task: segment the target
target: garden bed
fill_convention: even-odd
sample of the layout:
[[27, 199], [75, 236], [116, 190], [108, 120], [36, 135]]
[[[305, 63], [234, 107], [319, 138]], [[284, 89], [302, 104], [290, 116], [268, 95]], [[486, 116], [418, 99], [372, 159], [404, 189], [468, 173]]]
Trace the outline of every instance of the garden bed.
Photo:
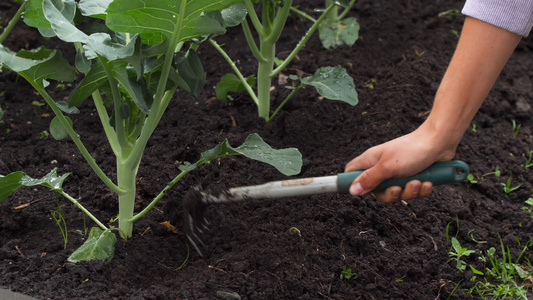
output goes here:
[[[468, 163], [477, 183], [440, 186], [427, 198], [384, 205], [372, 198], [332, 194], [296, 198], [215, 205], [207, 212], [211, 224], [205, 257], [200, 257], [189, 245], [182, 230], [181, 199], [192, 186], [233, 187], [286, 179], [272, 167], [241, 157], [225, 157], [191, 172], [167, 194], [154, 210], [135, 224], [133, 238], [117, 242], [115, 258], [109, 262], [67, 263], [67, 257], [84, 242], [84, 231], [95, 225], [74, 206], [43, 188], [22, 189], [0, 204], [0, 286], [41, 299], [217, 299], [298, 299], [447, 299], [452, 292], [454, 299], [472, 299], [463, 289], [471, 287], [472, 270], [461, 272], [449, 260], [450, 238], [456, 235], [462, 246], [478, 252], [463, 259], [479, 268], [478, 257], [491, 246], [499, 250], [501, 239], [515, 257], [532, 238], [533, 218], [521, 209], [531, 194], [533, 169], [525, 166], [533, 142], [531, 112], [533, 64], [531, 39], [524, 39], [519, 46], [457, 150], [456, 158]], [[323, 176], [342, 172], [346, 163], [366, 149], [414, 130], [426, 117], [441, 78], [452, 55], [464, 18], [460, 16], [438, 17], [441, 12], [462, 7], [464, 1], [440, 0], [429, 6], [426, 1], [357, 1], [351, 13], [361, 24], [360, 38], [354, 46], [324, 50], [315, 34], [291, 65], [291, 72], [313, 73], [319, 66], [343, 66], [354, 79], [361, 103], [353, 107], [342, 102], [322, 100], [310, 87], [300, 91], [271, 124], [258, 119], [255, 106], [246, 94], [237, 94], [230, 105], [214, 99], [214, 84], [231, 69], [219, 54], [207, 44], [199, 47], [208, 81], [205, 89], [197, 98], [179, 91], [149, 144], [139, 172], [137, 205], [144, 207], [179, 171], [177, 162], [198, 160], [200, 153], [227, 139], [233, 146], [240, 145], [250, 133], [257, 133], [274, 148], [297, 147], [305, 159], [300, 177]], [[0, 74], [0, 106], [6, 111], [0, 126], [0, 175], [22, 170], [32, 177], [41, 177], [57, 166], [59, 175], [72, 171], [64, 186], [68, 194], [81, 196], [82, 202], [102, 220], [114, 220], [118, 207], [116, 199], [91, 171], [70, 140], [56, 141], [45, 135], [53, 114], [46, 106], [31, 105], [33, 101], [43, 101], [22, 78], [5, 69]], [[101, 129], [94, 106], [88, 100], [72, 121], [95, 159], [105, 168], [114, 164], [109, 146], [101, 137]], [[58, 48], [57, 39], [41, 40], [37, 32], [20, 23], [5, 44], [13, 50], [38, 47]], [[251, 56], [238, 29], [234, 28], [218, 39], [232, 57], [238, 57], [245, 74], [252, 74]], [[278, 49], [293, 47], [310, 25], [296, 17], [290, 20]], [[68, 228], [67, 248], [50, 211], [60, 206]], [[68, 96], [69, 86], [52, 90], [56, 100]], [[511, 177], [516, 190], [506, 195], [502, 185]], [[289, 92], [282, 86], [275, 84], [274, 101]], [[179, 229], [175, 234], [160, 223], [167, 221]], [[343, 268], [352, 270], [352, 279], [341, 278]], [[11, 16], [17, 7], [1, 4]], [[500, 168], [501, 176], [483, 176]], [[320, 6], [323, 2], [316, 0], [311, 5]]]

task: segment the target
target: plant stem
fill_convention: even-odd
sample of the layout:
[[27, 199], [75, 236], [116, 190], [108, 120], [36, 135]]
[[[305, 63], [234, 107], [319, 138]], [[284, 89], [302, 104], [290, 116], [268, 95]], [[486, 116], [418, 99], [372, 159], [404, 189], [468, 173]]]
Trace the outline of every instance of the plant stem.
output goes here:
[[317, 21], [316, 19], [303, 11], [298, 9], [294, 7], [291, 7], [291, 10], [296, 13], [314, 23], [318, 22]]
[[161, 200], [163, 196], [165, 196], [168, 190], [170, 189], [178, 182], [187, 174], [190, 172], [188, 171], [183, 171], [179, 174], [170, 182], [167, 185], [152, 201], [148, 206], [136, 215], [130, 219], [131, 222], [135, 222], [139, 219], [149, 211]]
[[304, 87], [304, 85], [300, 85], [291, 91], [291, 92], [278, 107], [275, 111], [270, 117], [267, 121], [267, 123], [272, 121], [279, 113], [281, 110], [285, 105], [300, 89]]
[[29, 77], [24, 74], [21, 74], [39, 93], [42, 96], [58, 118], [73, 141], [78, 148], [83, 157], [84, 157], [93, 170], [106, 186], [119, 195], [124, 192], [119, 186], [115, 185], [107, 175], [103, 172], [89, 152], [81, 141], [78, 135], [70, 124], [66, 119], [62, 112], [54, 101], [49, 95], [44, 88]]
[[246, 90], [249, 94], [254, 102], [258, 105], [259, 105], [259, 101], [256, 94], [255, 93], [251, 86], [249, 85], [244, 77], [238, 68], [233, 61], [229, 56], [215, 40], [211, 39], [209, 39], [209, 43], [219, 51], [219, 52], [226, 60], [230, 65], [234, 71], [236, 75], [244, 86]]
[[105, 133], [111, 147], [115, 155], [118, 155], [120, 150], [116, 134], [113, 127], [109, 123], [110, 120], [103, 102], [100, 92], [97, 90], [91, 94], [94, 102]]
[[[333, 21], [338, 21], [338, 8], [327, 13], [327, 16], [328, 20]], [[325, 6], [326, 8], [329, 7], [334, 4], [332, 0], [325, 0]]]
[[253, 37], [248, 23], [246, 19], [241, 23], [241, 24], [246, 39], [252, 53], [256, 59], [260, 62], [265, 62], [266, 60], [262, 55], [258, 48], [256, 43]]
[[126, 192], [119, 195], [119, 231], [120, 235], [123, 239], [127, 239], [132, 236], [133, 224], [131, 220], [134, 211], [136, 192], [136, 178], [138, 169], [138, 165], [132, 167], [119, 158], [117, 158], [117, 182], [119, 186], [126, 190]]
[[123, 119], [120, 112], [123, 104], [122, 98], [119, 90], [118, 83], [109, 64], [103, 57], [99, 56], [99, 58], [105, 69], [111, 89], [114, 106], [115, 124], [115, 131], [116, 139], [120, 148], [120, 152], [118, 156], [127, 157], [131, 151], [132, 145], [127, 141], [126, 134]]
[[270, 76], [274, 76], [280, 73], [284, 69], [288, 66], [288, 65], [296, 56], [319, 26], [320, 24], [326, 17], [329, 13], [335, 6], [335, 4], [331, 4], [321, 15], [316, 21], [309, 29], [297, 45], [285, 60], [273, 70]]
[[270, 95], [271, 81], [272, 77], [271, 74], [274, 67], [276, 48], [276, 43], [280, 36], [289, 14], [292, 3], [292, 0], [287, 0], [274, 17], [274, 11], [268, 0], [262, 2], [263, 8], [263, 32], [259, 33], [261, 56], [265, 58], [264, 62], [259, 61], [257, 75], [258, 116], [268, 121], [270, 118]]
[[108, 230], [108, 228], [102, 223], [93, 215], [82, 205], [80, 204], [78, 200], [72, 197], [63, 191], [61, 190], [62, 191], [57, 191], [57, 192], [70, 201], [76, 206], [84, 213], [90, 217], [96, 224], [104, 230]]
[[0, 44], [2, 44], [13, 29], [20, 18], [22, 14], [25, 10], [27, 6], [29, 1], [24, 1], [8, 24], [8, 25], [4, 30], [0, 36]]
[[339, 21], [343, 19], [347, 14], [353, 6], [355, 2], [355, 0], [351, 0], [347, 7], [344, 9], [342, 13], [338, 15], [337, 20], [339, 20]]
[[270, 112], [270, 96], [271, 78], [270, 74], [274, 68], [275, 52], [275, 43], [262, 39], [261, 38], [260, 49], [262, 56], [266, 58], [266, 62], [259, 62], [258, 66], [257, 77], [257, 82], [258, 112], [258, 116], [268, 121]]
[[262, 35], [264, 30], [263, 26], [260, 21], [256, 13], [253, 5], [251, 0], [244, 0], [244, 3], [247, 9], [248, 13], [249, 16], [253, 24], [255, 29], [259, 35]]

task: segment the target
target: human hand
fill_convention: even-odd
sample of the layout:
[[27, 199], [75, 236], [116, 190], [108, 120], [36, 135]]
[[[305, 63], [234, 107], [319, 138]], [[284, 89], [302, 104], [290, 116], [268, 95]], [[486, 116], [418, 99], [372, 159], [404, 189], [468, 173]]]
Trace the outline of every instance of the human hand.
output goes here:
[[[350, 191], [351, 195], [361, 195], [369, 193], [383, 181], [390, 178], [411, 176], [425, 169], [435, 162], [451, 160], [455, 153], [456, 144], [448, 142], [423, 126], [411, 133], [369, 149], [348, 163], [345, 168], [345, 172], [366, 169], [351, 185]], [[403, 188], [398, 186], [390, 187], [385, 192], [374, 194], [378, 199], [385, 202], [392, 202], [402, 199], [408, 200], [420, 197], [425, 197], [431, 195], [433, 184], [429, 182], [421, 182], [417, 180], [412, 180]]]

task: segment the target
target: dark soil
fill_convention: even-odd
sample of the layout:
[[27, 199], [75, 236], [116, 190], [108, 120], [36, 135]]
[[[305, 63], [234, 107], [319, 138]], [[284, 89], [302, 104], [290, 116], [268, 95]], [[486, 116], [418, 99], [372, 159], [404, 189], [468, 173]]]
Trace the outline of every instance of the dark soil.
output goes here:
[[[533, 218], [521, 209], [531, 194], [533, 171], [524, 167], [533, 143], [531, 112], [533, 63], [531, 39], [523, 40], [473, 123], [477, 131], [467, 131], [455, 157], [468, 163], [478, 183], [439, 186], [429, 198], [387, 204], [368, 198], [331, 194], [308, 197], [217, 205], [207, 211], [211, 223], [205, 258], [194, 252], [182, 232], [181, 199], [192, 186], [231, 187], [287, 179], [272, 167], [241, 157], [226, 157], [194, 171], [173, 188], [154, 210], [135, 224], [133, 239], [117, 242], [115, 258], [109, 262], [68, 263], [66, 258], [84, 242], [83, 231], [95, 225], [69, 202], [42, 188], [21, 189], [0, 205], [0, 286], [42, 299], [418, 299], [422, 299], [473, 298], [463, 290], [471, 287], [472, 271], [459, 272], [452, 261], [448, 263], [449, 237], [456, 236], [463, 247], [478, 250], [464, 261], [482, 270], [478, 257], [490, 246], [500, 250], [500, 240], [511, 249], [514, 259], [532, 237]], [[438, 17], [439, 12], [462, 8], [463, 0], [420, 1], [359, 0], [351, 12], [361, 22], [360, 40], [353, 46], [328, 51], [322, 48], [317, 36], [312, 37], [290, 68], [312, 74], [319, 66], [344, 66], [354, 79], [361, 101], [355, 108], [341, 102], [321, 100], [313, 89], [302, 90], [271, 125], [257, 118], [255, 106], [245, 94], [236, 95], [232, 105], [213, 100], [215, 83], [231, 70], [219, 54], [206, 45], [199, 48], [209, 80], [204, 91], [197, 98], [179, 91], [150, 143], [140, 169], [138, 184], [138, 208], [144, 207], [179, 171], [176, 161], [197, 161], [200, 153], [227, 139], [236, 147], [251, 133], [257, 133], [274, 148], [297, 147], [305, 161], [300, 177], [322, 176], [340, 173], [348, 161], [370, 147], [412, 131], [423, 122], [455, 46], [464, 17]], [[41, 99], [23, 79], [4, 69], [0, 76], [0, 104], [6, 113], [0, 125], [0, 175], [22, 170], [33, 177], [41, 177], [57, 166], [60, 175], [71, 171], [64, 188], [72, 195], [80, 195], [84, 205], [103, 221], [116, 217], [118, 202], [90, 170], [70, 140], [56, 141], [50, 137], [40, 138], [39, 133], [48, 130], [50, 109], [30, 104]], [[103, 137], [93, 105], [88, 100], [80, 115], [73, 116], [75, 127], [95, 158], [111, 176], [115, 159]], [[44, 43], [48, 48], [61, 48], [68, 57], [72, 50], [59, 44], [56, 39], [42, 40], [36, 31], [21, 22], [5, 44], [13, 50], [34, 48]], [[219, 39], [249, 76], [254, 65], [238, 29], [233, 29]], [[310, 24], [296, 18], [290, 20], [278, 49], [291, 49]], [[61, 234], [50, 213], [60, 205], [68, 228], [68, 245], [64, 250]], [[506, 196], [501, 184], [512, 177], [512, 186], [522, 185]], [[279, 103], [288, 90], [276, 85], [274, 102]], [[68, 95], [69, 88], [52, 90], [57, 101]], [[350, 268], [355, 275], [352, 279], [340, 279], [343, 267]], [[12, 15], [17, 7], [1, 4], [6, 16]], [[178, 234], [166, 230], [164, 220], [178, 227]], [[501, 177], [484, 175], [500, 167]], [[514, 138], [513, 120], [522, 126]], [[365, 85], [373, 78], [377, 79], [373, 90]], [[310, 2], [316, 7], [323, 3], [318, 0]], [[294, 226], [302, 235], [294, 234]]]

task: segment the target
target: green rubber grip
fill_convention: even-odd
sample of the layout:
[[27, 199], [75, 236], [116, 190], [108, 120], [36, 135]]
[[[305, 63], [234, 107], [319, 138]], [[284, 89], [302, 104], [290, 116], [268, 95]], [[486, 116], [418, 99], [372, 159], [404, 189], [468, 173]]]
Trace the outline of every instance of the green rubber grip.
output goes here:
[[[457, 160], [452, 161], [437, 162], [421, 172], [412, 176], [401, 178], [393, 178], [386, 180], [373, 190], [373, 192], [381, 192], [392, 186], [399, 186], [404, 187], [409, 181], [416, 180], [423, 182], [431, 182], [435, 185], [448, 184], [465, 181], [469, 173], [469, 167], [465, 162]], [[349, 189], [351, 184], [364, 170], [345, 173], [337, 174], [338, 179], [337, 183], [338, 193], [345, 194], [349, 194]]]

